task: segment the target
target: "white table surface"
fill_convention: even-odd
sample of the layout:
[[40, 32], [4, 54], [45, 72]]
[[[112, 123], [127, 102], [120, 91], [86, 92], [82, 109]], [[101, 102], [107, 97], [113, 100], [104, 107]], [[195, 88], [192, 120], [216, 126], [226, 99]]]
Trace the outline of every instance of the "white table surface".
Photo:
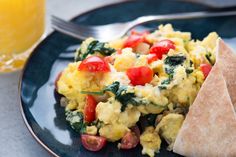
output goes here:
[[[0, 157], [47, 157], [52, 156], [48, 152], [35, 141], [27, 129], [22, 119], [19, 107], [18, 92], [18, 83], [20, 72], [15, 72], [10, 74], [0, 74]], [[50, 15], [53, 14], [63, 18], [68, 19], [78, 14], [96, 7], [111, 3], [122, 1], [123, 0], [48, 0], [47, 3], [46, 31], [47, 35], [52, 29], [50, 27]]]

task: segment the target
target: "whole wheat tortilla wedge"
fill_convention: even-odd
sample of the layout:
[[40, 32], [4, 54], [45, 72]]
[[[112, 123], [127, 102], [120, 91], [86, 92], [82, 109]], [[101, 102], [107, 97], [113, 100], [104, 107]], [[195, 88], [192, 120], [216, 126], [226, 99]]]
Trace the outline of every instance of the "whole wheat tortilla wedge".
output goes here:
[[212, 70], [203, 84], [194, 102], [191, 106], [184, 122], [175, 141], [173, 151], [184, 156], [195, 157], [236, 157], [236, 118], [235, 113], [230, 97], [228, 93], [227, 86], [221, 71], [220, 67], [216, 64], [212, 69]]
[[221, 70], [226, 81], [226, 82], [230, 97], [235, 109], [236, 109], [236, 54], [232, 52], [234, 51], [228, 47], [224, 42], [222, 39], [219, 39], [216, 52], [216, 64], [218, 64]]

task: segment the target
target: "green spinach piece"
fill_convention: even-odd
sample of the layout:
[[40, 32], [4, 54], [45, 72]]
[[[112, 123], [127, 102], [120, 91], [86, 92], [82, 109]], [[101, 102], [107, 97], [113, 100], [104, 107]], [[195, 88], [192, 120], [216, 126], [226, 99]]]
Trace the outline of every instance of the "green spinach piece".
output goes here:
[[161, 90], [167, 89], [167, 85], [160, 85], [157, 87]]
[[191, 59], [189, 62], [189, 66], [192, 67], [193, 67], [193, 61]]
[[205, 55], [205, 56], [207, 60], [208, 60], [211, 65], [213, 65], [214, 64], [212, 60], [211, 59], [212, 54], [209, 52]]
[[177, 66], [183, 63], [186, 59], [187, 58], [183, 55], [178, 55], [176, 56], [167, 56], [164, 61], [165, 67], [165, 71], [167, 75], [168, 73], [168, 77], [167, 79], [162, 81], [161, 83], [162, 84], [157, 87], [161, 90], [166, 89], [167, 89], [167, 85], [169, 85], [173, 79], [174, 75], [174, 71], [176, 67]]
[[185, 71], [187, 74], [191, 74], [194, 70], [194, 65], [192, 60], [189, 60], [189, 67], [187, 67]]
[[83, 60], [90, 54], [94, 54], [95, 52], [99, 52], [100, 54], [104, 56], [108, 56], [115, 52], [115, 49], [111, 48], [112, 47], [108, 47], [104, 46], [107, 44], [103, 42], [99, 42], [98, 40], [95, 40], [93, 41], [89, 44], [85, 53], [82, 53], [80, 49], [79, 48], [78, 52], [75, 57], [75, 61], [79, 61]]
[[119, 82], [117, 81], [114, 82], [110, 85], [105, 88], [104, 91], [108, 91], [112, 92], [115, 96], [115, 99], [119, 101], [122, 105], [121, 107], [121, 111], [123, 112], [129, 103], [133, 105], [137, 105], [140, 103], [135, 99], [135, 95], [136, 94], [127, 92], [127, 87], [125, 86], [121, 86]]
[[175, 67], [171, 66], [166, 66], [165, 68], [165, 72], [169, 75], [173, 75], [174, 73], [174, 71]]
[[186, 70], [185, 70], [187, 74], [190, 74], [194, 71], [193, 68], [186, 68]]
[[168, 77], [167, 79], [162, 81], [161, 83], [162, 84], [157, 87], [161, 90], [166, 89], [167, 89], [167, 85], [169, 85], [173, 78], [174, 77]]
[[82, 91], [79, 93], [83, 94], [96, 95], [103, 95], [105, 93], [102, 91], [93, 92], [89, 91]]
[[168, 75], [168, 78], [167, 79], [162, 81], [161, 83], [162, 84], [157, 87], [161, 90], [166, 89], [167, 89], [167, 85], [169, 85], [173, 79], [174, 75], [174, 72], [175, 66], [171, 66], [167, 65], [166, 64], [165, 71]]
[[110, 85], [108, 86], [104, 89], [104, 93], [105, 91], [109, 91], [111, 92], [115, 95], [115, 99], [120, 102], [122, 106], [121, 107], [121, 111], [124, 112], [128, 104], [131, 104], [135, 106], [144, 105], [148, 105], [148, 104], [157, 106], [161, 108], [167, 108], [164, 106], [158, 105], [151, 102], [142, 98], [136, 97], [135, 93], [129, 92], [127, 91], [127, 87], [125, 86], [120, 85], [120, 84], [117, 80]]
[[81, 133], [85, 133], [86, 129], [86, 125], [87, 124], [83, 123], [83, 113], [76, 111], [66, 110], [65, 114], [66, 116], [66, 120], [68, 121], [70, 125], [76, 132]]
[[170, 66], [176, 66], [182, 64], [186, 59], [187, 58], [183, 55], [179, 55], [175, 56], [167, 56], [164, 61], [164, 63]]
[[101, 121], [97, 119], [97, 120], [94, 121], [89, 124], [89, 126], [95, 126], [99, 129], [105, 125], [104, 122]]
[[171, 81], [173, 78], [174, 74], [175, 66], [168, 66], [168, 64], [165, 68], [165, 72], [168, 74], [169, 78], [167, 78]]
[[170, 84], [171, 80], [170, 78], [167, 79], [162, 81], [161, 84], [162, 85], [166, 85]]
[[119, 89], [120, 87], [120, 83], [117, 81], [114, 82], [110, 85], [104, 88], [106, 89], [102, 90], [105, 92], [105, 91], [109, 91], [116, 95], [116, 93]]

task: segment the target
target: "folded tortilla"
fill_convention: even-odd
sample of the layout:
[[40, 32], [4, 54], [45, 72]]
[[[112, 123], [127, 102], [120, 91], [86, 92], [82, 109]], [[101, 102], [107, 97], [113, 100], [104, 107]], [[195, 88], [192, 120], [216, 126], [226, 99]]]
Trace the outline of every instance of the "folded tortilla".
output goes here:
[[236, 57], [235, 53], [233, 53], [232, 49], [231, 49], [226, 45], [222, 39], [219, 39], [219, 40], [216, 52], [216, 64], [218, 64], [221, 70], [226, 81], [227, 86], [232, 103], [233, 104], [235, 109], [236, 109]]
[[190, 108], [185, 120], [179, 132], [174, 145], [173, 151], [177, 153], [185, 156], [194, 157], [227, 157], [236, 156], [236, 117], [234, 109], [228, 91], [226, 83], [221, 71], [220, 67], [216, 64], [212, 69], [212, 70], [203, 84], [194, 102]]

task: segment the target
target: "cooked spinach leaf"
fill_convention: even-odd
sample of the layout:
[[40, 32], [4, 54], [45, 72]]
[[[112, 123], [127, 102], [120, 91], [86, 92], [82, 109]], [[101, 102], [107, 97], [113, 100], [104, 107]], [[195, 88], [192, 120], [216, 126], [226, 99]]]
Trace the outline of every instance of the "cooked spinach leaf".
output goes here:
[[157, 87], [161, 90], [167, 89], [167, 85], [160, 85]]
[[165, 71], [167, 75], [168, 73], [168, 78], [167, 79], [162, 81], [161, 83], [162, 84], [157, 87], [162, 90], [163, 89], [167, 89], [167, 85], [169, 85], [173, 79], [174, 75], [175, 66], [171, 66], [167, 65], [165, 67]]
[[157, 87], [161, 90], [164, 89], [167, 89], [167, 84], [168, 86], [171, 82], [173, 78], [173, 75], [172, 77], [168, 77], [167, 79], [162, 81], [161, 83], [162, 84]]
[[141, 55], [138, 53], [136, 53], [136, 58], [139, 58]]
[[75, 54], [74, 59], [75, 62], [83, 60], [82, 57], [83, 59], [82, 55], [83, 55], [81, 51], [81, 49], [78, 49]]
[[182, 55], [178, 55], [176, 56], [167, 56], [164, 61], [165, 67], [165, 71], [167, 75], [168, 73], [168, 77], [167, 79], [162, 81], [161, 83], [162, 84], [157, 87], [162, 90], [163, 89], [167, 89], [167, 85], [169, 85], [173, 79], [174, 75], [174, 71], [177, 66], [182, 64], [186, 59], [186, 56]]
[[187, 58], [183, 55], [178, 55], [174, 56], [167, 56], [164, 61], [164, 63], [170, 66], [176, 66], [182, 64], [186, 59]]
[[172, 80], [174, 75], [174, 71], [176, 67], [174, 66], [170, 66], [166, 65], [165, 68], [166, 75], [167, 73], [169, 77], [167, 78], [171, 81]]
[[129, 103], [133, 105], [138, 105], [139, 103], [135, 98], [135, 94], [133, 93], [127, 92], [127, 87], [125, 86], [119, 85], [121, 84], [117, 81], [114, 82], [110, 85], [105, 88], [104, 91], [108, 91], [112, 92], [115, 96], [115, 99], [121, 103], [122, 104], [121, 109], [122, 113], [123, 112]]
[[95, 126], [99, 129], [104, 126], [104, 122], [97, 119], [97, 120], [94, 121], [89, 124], [89, 126]]
[[110, 85], [106, 87], [105, 87], [104, 91], [109, 91], [113, 93], [113, 94], [117, 94], [115, 93], [119, 90], [120, 84], [118, 81], [113, 82], [111, 85]]
[[89, 91], [82, 91], [79, 93], [83, 94], [96, 95], [103, 95], [105, 93], [102, 91], [93, 92]]
[[187, 74], [190, 74], [194, 71], [193, 68], [186, 68], [186, 70], [185, 70]]
[[209, 52], [205, 55], [205, 56], [207, 60], [208, 60], [211, 65], [213, 65], [214, 64], [212, 60], [211, 59], [212, 54]]
[[194, 66], [193, 65], [193, 61], [191, 59], [189, 62], [190, 67]]
[[171, 75], [175, 74], [174, 73], [174, 71], [175, 67], [171, 66], [166, 66], [165, 69], [166, 74]]
[[83, 60], [90, 54], [94, 54], [95, 52], [99, 52], [100, 54], [104, 56], [108, 56], [115, 52], [115, 49], [114, 49], [110, 47], [106, 47], [106, 43], [102, 42], [97, 41], [99, 40], [95, 40], [91, 42], [87, 47], [87, 48], [86, 52], [82, 53], [81, 49], [79, 49], [75, 57], [75, 61], [78, 61]]
[[83, 133], [86, 131], [86, 125], [87, 124], [83, 123], [83, 114], [80, 112], [76, 111], [66, 110], [65, 115], [66, 115], [66, 119], [70, 124], [71, 126], [76, 132]]
[[169, 78], [167, 79], [162, 81], [161, 84], [162, 85], [166, 85], [170, 84], [171, 80]]
[[121, 111], [123, 112], [126, 108], [128, 104], [131, 104], [135, 106], [142, 105], [147, 105], [149, 104], [157, 106], [163, 108], [165, 108], [165, 106], [158, 105], [151, 102], [147, 100], [140, 98], [135, 95], [135, 93], [127, 91], [127, 87], [122, 85], [117, 81], [115, 81], [110, 85], [105, 88], [104, 91], [108, 91], [112, 92], [115, 96], [115, 99], [120, 102], [122, 106], [121, 107]]
[[105, 45], [106, 44], [102, 42], [98, 42], [94, 47], [92, 51], [98, 52], [104, 56], [109, 56], [116, 51], [114, 50], [116, 49], [114, 49], [110, 47], [106, 47]]

